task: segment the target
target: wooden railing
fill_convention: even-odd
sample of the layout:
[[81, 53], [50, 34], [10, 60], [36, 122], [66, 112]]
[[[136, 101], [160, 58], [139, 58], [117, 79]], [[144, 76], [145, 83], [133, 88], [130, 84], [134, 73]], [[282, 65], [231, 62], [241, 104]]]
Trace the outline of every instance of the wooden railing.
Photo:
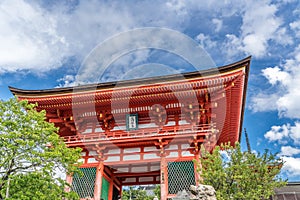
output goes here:
[[81, 142], [106, 141], [111, 140], [130, 139], [139, 138], [145, 138], [159, 136], [172, 136], [190, 134], [194, 133], [206, 135], [216, 130], [215, 124], [205, 124], [201, 125], [194, 126], [190, 125], [168, 126], [161, 128], [145, 128], [137, 130], [130, 131], [120, 130], [105, 132], [82, 134], [70, 136], [63, 137], [65, 144], [69, 144]]

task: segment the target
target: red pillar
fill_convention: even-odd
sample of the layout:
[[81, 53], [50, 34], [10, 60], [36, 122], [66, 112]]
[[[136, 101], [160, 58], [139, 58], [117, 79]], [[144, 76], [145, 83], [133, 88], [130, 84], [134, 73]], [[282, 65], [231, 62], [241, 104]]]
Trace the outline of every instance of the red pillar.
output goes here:
[[113, 196], [113, 190], [114, 184], [114, 180], [113, 175], [110, 180], [110, 182], [108, 194], [108, 200], [112, 200]]
[[167, 167], [167, 163], [164, 152], [163, 154], [161, 154], [160, 171], [160, 177], [161, 193], [161, 200], [165, 200], [167, 199], [168, 191], [168, 176]]
[[96, 169], [95, 188], [94, 186], [94, 200], [100, 200], [101, 196], [102, 184], [102, 179], [104, 170], [104, 166], [103, 161], [100, 161], [99, 164]]
[[[73, 176], [71, 175], [67, 175], [66, 177], [66, 181], [71, 187], [72, 184]], [[72, 189], [68, 186], [65, 187], [65, 192], [70, 192], [71, 190]]]
[[196, 185], [200, 185], [199, 184], [201, 180], [201, 175], [199, 170], [198, 172], [198, 167], [201, 167], [200, 155], [200, 151], [199, 151], [195, 153], [195, 158], [196, 162], [194, 163], [194, 167], [195, 179]]
[[122, 199], [122, 185], [120, 185], [120, 189], [119, 194]]

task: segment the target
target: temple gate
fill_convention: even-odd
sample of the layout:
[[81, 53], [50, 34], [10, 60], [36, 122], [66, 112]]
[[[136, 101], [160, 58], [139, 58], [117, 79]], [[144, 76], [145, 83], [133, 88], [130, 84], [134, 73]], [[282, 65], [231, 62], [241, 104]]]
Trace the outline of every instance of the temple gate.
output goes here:
[[60, 128], [59, 133], [69, 147], [82, 147], [82, 164], [80, 168], [84, 175], [80, 178], [76, 175], [67, 178], [73, 189], [80, 195], [81, 199], [91, 198], [95, 200], [116, 200], [121, 193], [123, 186], [154, 184], [161, 184], [161, 199], [165, 200], [174, 196], [177, 192], [196, 184], [200, 176], [196, 173], [193, 159], [199, 159], [201, 145], [211, 151], [215, 146], [225, 142], [234, 143], [240, 139], [250, 61], [250, 57], [238, 62], [214, 69], [181, 74], [114, 82], [95, 84], [65, 88], [59, 88], [44, 90], [24, 90], [10, 87], [11, 92], [21, 100], [25, 99], [32, 103], [38, 103], [37, 110], [47, 110], [47, 120]]

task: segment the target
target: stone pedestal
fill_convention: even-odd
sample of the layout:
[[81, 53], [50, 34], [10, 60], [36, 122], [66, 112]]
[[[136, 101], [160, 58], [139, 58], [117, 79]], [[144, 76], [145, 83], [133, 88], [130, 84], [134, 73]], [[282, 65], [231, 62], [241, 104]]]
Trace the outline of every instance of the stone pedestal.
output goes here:
[[212, 186], [206, 185], [202, 185], [200, 184], [199, 186], [195, 186], [191, 185], [189, 189], [191, 190], [189, 192], [185, 191], [186, 190], [177, 193], [176, 197], [173, 198], [173, 200], [217, 200], [216, 198], [216, 194], [215, 190]]
[[190, 196], [190, 200], [217, 200], [216, 197], [216, 192], [214, 188], [212, 186], [208, 185], [203, 185], [199, 184], [201, 185], [195, 186], [191, 185], [190, 188], [191, 195]]

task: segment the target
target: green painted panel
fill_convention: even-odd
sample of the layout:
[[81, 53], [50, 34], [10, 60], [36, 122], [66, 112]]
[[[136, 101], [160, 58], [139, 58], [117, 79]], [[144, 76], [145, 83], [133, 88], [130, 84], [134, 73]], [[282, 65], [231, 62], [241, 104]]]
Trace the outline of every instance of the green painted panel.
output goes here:
[[[73, 191], [77, 192], [81, 199], [82, 198], [93, 197], [94, 195], [94, 189], [96, 174], [96, 168], [80, 168], [81, 173], [82, 171], [82, 176], [77, 175], [79, 174], [74, 174], [72, 183], [72, 187]], [[109, 185], [109, 181], [102, 177], [102, 183], [101, 198], [104, 200], [108, 200]]]
[[168, 193], [171, 194], [177, 194], [177, 192], [185, 190], [188, 191], [190, 185], [195, 185], [195, 181], [194, 164], [192, 161], [185, 161], [181, 162], [169, 162], [168, 165]]
[[93, 197], [94, 193], [94, 185], [96, 174], [96, 168], [80, 168], [81, 173], [82, 171], [82, 176], [77, 175], [79, 174], [74, 174], [72, 184], [72, 189], [76, 192], [77, 192], [81, 199], [82, 198]]
[[108, 200], [109, 185], [110, 185], [108, 181], [103, 177], [102, 178], [102, 183], [101, 198], [104, 200]]

